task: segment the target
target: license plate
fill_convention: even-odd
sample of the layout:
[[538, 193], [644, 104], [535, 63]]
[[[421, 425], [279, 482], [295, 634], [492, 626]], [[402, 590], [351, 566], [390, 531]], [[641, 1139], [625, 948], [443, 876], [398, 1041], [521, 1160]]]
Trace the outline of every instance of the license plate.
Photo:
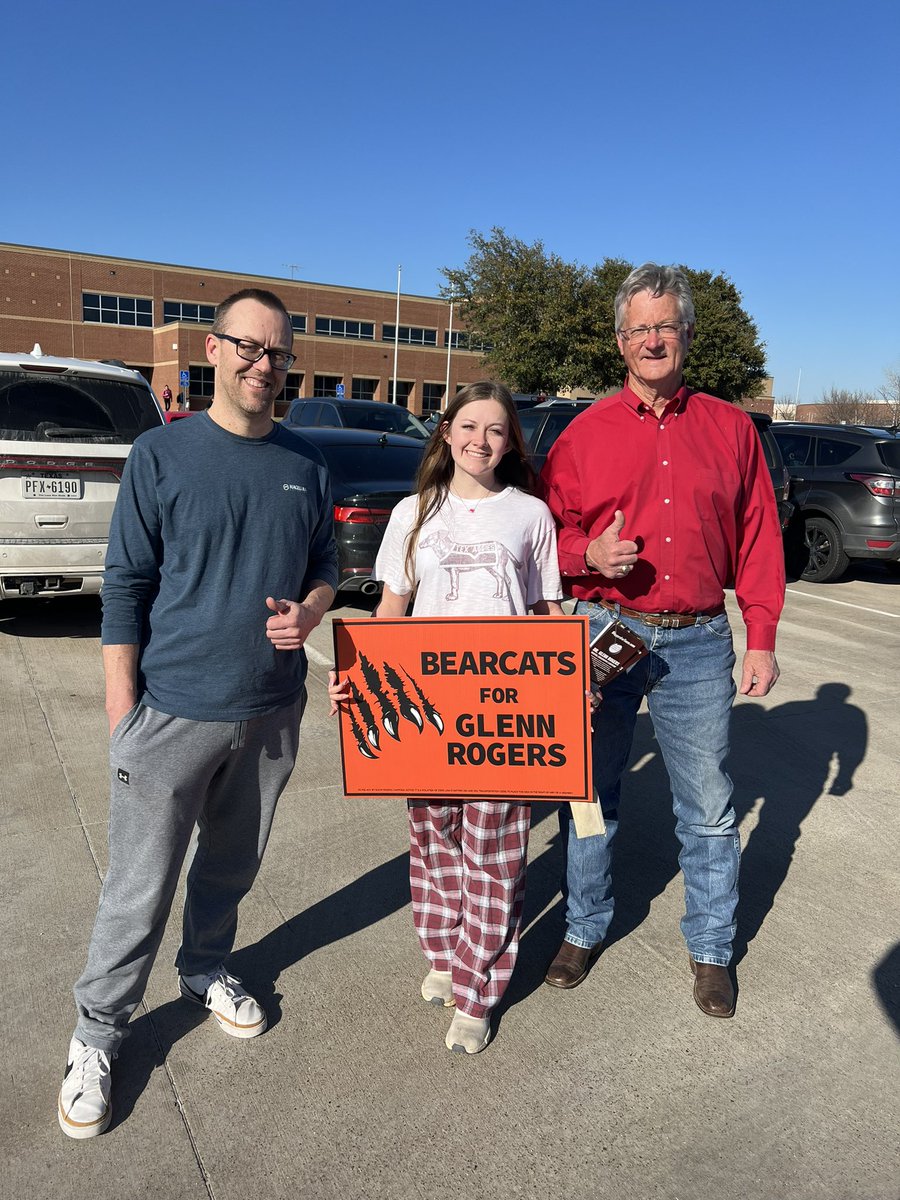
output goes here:
[[69, 478], [55, 477], [24, 477], [22, 480], [23, 498], [68, 499], [81, 499], [83, 494], [82, 481], [79, 477]]

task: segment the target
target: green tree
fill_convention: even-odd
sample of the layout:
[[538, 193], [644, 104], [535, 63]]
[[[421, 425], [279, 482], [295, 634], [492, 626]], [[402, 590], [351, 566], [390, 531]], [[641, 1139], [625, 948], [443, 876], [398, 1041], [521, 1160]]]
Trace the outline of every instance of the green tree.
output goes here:
[[[615, 340], [614, 295], [633, 266], [625, 260], [608, 258], [590, 269], [547, 252], [540, 240], [528, 245], [495, 226], [487, 236], [473, 230], [468, 238], [472, 252], [463, 268], [443, 268], [448, 283], [443, 293], [454, 296], [474, 343], [486, 343], [485, 364], [521, 392], [555, 391], [578, 386], [599, 393], [620, 387], [625, 369]], [[686, 380], [693, 386], [730, 400], [755, 394], [765, 377], [765, 353], [754, 322], [742, 308], [740, 294], [727, 276], [685, 268], [692, 286], [697, 317], [697, 335], [686, 365]]]

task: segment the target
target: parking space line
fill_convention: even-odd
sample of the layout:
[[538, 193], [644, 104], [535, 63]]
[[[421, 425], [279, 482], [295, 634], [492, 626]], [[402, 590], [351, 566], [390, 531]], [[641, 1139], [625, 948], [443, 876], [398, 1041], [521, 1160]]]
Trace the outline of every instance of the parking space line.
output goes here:
[[852, 608], [869, 613], [877, 615], [883, 615], [893, 619], [900, 619], [900, 614], [887, 612], [880, 610], [844, 601], [837, 600], [830, 597], [815, 595], [795, 590], [789, 587], [785, 589], [787, 594], [799, 596]]

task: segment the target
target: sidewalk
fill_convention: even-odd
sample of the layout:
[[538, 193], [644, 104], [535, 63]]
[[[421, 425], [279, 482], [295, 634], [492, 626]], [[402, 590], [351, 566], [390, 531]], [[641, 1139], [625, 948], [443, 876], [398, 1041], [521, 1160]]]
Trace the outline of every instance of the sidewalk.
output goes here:
[[73, 1021], [71, 985], [81, 970], [106, 858], [105, 734], [96, 606], [85, 603], [0, 607], [0, 677], [3, 681], [0, 951], [12, 1028], [0, 1113], [0, 1199], [377, 1200], [536, 1197], [623, 1200], [896, 1200], [900, 1192], [897, 1146], [900, 1087], [897, 1049], [898, 952], [897, 715], [900, 698], [900, 588], [859, 579], [839, 588], [795, 589], [789, 597], [778, 652], [784, 678], [770, 698], [737, 704], [732, 765], [744, 846], [737, 1014], [731, 1021], [712, 1021], [694, 1006], [687, 957], [678, 927], [683, 899], [665, 775], [646, 714], [640, 717], [620, 837], [618, 907], [611, 942], [584, 985], [568, 993], [542, 986], [542, 973], [563, 932], [558, 883], [560, 856], [554, 806], [535, 806], [524, 936], [516, 975], [491, 1046], [475, 1059], [448, 1053], [442, 1042], [449, 1016], [423, 1004], [417, 989], [426, 969], [410, 923], [403, 802], [341, 799], [335, 725], [325, 716], [330, 629], [315, 631], [309, 697], [297, 770], [282, 802], [259, 882], [243, 906], [233, 969], [266, 1004], [271, 1028], [252, 1042], [228, 1039], [204, 1013], [176, 998], [177, 922], [171, 922], [145, 1000], [114, 1070], [113, 1124], [99, 1140], [72, 1143], [59, 1132], [54, 1109]]

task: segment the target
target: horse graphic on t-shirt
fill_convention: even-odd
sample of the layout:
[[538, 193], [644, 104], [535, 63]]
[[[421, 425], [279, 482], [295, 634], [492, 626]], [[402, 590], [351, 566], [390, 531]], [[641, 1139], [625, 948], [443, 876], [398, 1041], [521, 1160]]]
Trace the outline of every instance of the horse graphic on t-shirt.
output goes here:
[[488, 571], [496, 581], [494, 598], [501, 598], [509, 593], [507, 570], [510, 563], [521, 570], [522, 565], [505, 545], [495, 540], [472, 543], [460, 543], [453, 540], [450, 534], [444, 531], [435, 531], [426, 536], [419, 545], [423, 549], [431, 548], [435, 554], [441, 567], [450, 574], [450, 590], [446, 597], [447, 600], [457, 600], [459, 595], [459, 574], [463, 572], [483, 569]]

